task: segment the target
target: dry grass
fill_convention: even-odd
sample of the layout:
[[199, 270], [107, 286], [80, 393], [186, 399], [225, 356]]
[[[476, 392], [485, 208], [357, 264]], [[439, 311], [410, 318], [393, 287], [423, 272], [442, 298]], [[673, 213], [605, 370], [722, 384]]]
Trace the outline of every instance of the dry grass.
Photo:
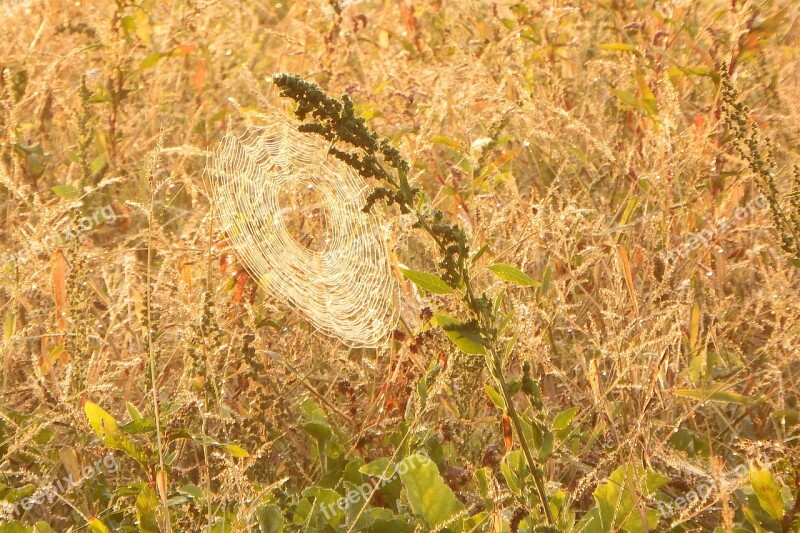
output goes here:
[[[481, 531], [533, 531], [536, 499], [510, 492], [496, 456], [506, 455], [500, 415], [482, 390], [488, 381], [482, 359], [460, 353], [428, 320], [430, 310], [455, 311], [451, 297], [431, 295], [402, 280], [401, 328], [381, 350], [351, 349], [314, 331], [297, 309], [258, 289], [237, 261], [210, 207], [203, 181], [207, 150], [243, 122], [239, 111], [287, 109], [269, 80], [275, 72], [295, 72], [333, 94], [349, 93], [370, 127], [387, 136], [413, 165], [412, 181], [466, 230], [476, 250], [489, 245], [475, 263], [478, 286], [492, 295], [505, 291], [503, 305], [520, 337], [506, 368], [510, 380], [519, 380], [526, 361], [542, 392], [541, 410], [520, 392], [519, 407], [548, 426], [565, 409], [579, 409], [543, 467], [564, 531], [596, 505], [592, 495], [621, 464], [636, 464], [670, 478], [658, 495], [666, 502], [740, 464], [760, 464], [765, 453], [786, 507], [783, 521], [761, 521], [762, 531], [798, 531], [800, 406], [800, 273], [784, 250], [769, 209], [756, 210], [724, 234], [668, 265], [660, 257], [765, 191], [733, 144], [731, 118], [721, 111], [718, 69], [724, 60], [748, 110], [747, 129], [757, 128], [763, 157], [774, 161], [780, 197], [799, 190], [791, 169], [800, 163], [800, 8], [790, 0], [759, 2], [698, 1], [567, 3], [353, 1], [339, 15], [324, 2], [165, 1], [76, 3], [8, 0], [15, 13], [0, 12], [0, 236], [5, 254], [26, 252], [26, 262], [8, 263], [0, 280], [0, 314], [5, 322], [0, 409], [0, 497], [13, 504], [32, 491], [109, 453], [88, 424], [81, 400], [99, 404], [122, 424], [139, 413], [151, 419], [158, 398], [158, 426], [128, 436], [143, 455], [140, 464], [119, 450], [120, 471], [86, 481], [54, 503], [34, 506], [19, 519], [29, 526], [42, 519], [58, 531], [100, 528], [89, 516], [122, 531], [243, 531], [279, 508], [290, 531], [357, 531], [351, 524], [330, 525], [308, 509], [325, 488], [344, 495], [362, 463], [428, 448], [447, 481]], [[723, 486], [706, 501], [662, 520], [656, 530], [695, 531], [758, 531], [746, 513], [764, 513], [748, 481], [740, 488]], [[382, 219], [394, 262], [432, 273], [437, 260], [427, 237], [412, 229], [410, 216], [383, 208]], [[34, 244], [109, 204], [117, 219], [78, 236], [51, 254], [31, 250]], [[485, 268], [494, 262], [513, 264], [543, 284], [537, 289], [508, 286]], [[397, 482], [372, 500], [427, 528], [411, 515]], [[323, 450], [314, 423], [333, 428]], [[480, 468], [489, 473], [488, 494], [480, 488]], [[652, 499], [640, 498], [636, 509], [656, 508]]]

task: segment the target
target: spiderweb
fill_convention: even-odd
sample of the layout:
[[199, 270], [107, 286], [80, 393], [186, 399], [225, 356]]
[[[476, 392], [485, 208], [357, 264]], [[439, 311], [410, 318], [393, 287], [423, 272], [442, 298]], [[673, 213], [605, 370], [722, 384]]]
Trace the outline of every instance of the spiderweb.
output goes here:
[[210, 158], [207, 173], [214, 208], [240, 260], [263, 288], [286, 299], [303, 313], [316, 328], [353, 347], [370, 347], [380, 345], [397, 323], [395, 303], [397, 286], [391, 271], [386, 248], [375, 216], [363, 212], [366, 185], [350, 167], [328, 155], [327, 145], [317, 137], [299, 132], [296, 126], [282, 116], [258, 115], [242, 136], [230, 134], [223, 138]]

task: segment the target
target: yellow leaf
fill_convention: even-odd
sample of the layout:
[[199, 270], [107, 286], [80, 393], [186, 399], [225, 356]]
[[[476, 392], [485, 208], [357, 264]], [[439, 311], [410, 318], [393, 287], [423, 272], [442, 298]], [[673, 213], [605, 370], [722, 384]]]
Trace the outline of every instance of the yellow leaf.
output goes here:
[[700, 308], [699, 303], [695, 303], [692, 307], [690, 316], [689, 339], [690, 348], [692, 353], [695, 353], [697, 348], [700, 325]]
[[149, 14], [142, 9], [137, 9], [134, 13], [133, 17], [135, 22], [136, 30], [137, 35], [146, 46], [151, 47], [152, 43], [151, 37], [152, 31]]
[[107, 446], [114, 447], [116, 444], [115, 436], [117, 432], [117, 423], [113, 416], [97, 405], [90, 401], [84, 400], [84, 410], [91, 427], [98, 436]]
[[385, 49], [388, 48], [389, 44], [389, 35], [388, 31], [384, 30], [381, 30], [379, 34], [379, 38], [378, 43], [380, 47]]
[[12, 311], [8, 311], [5, 317], [4, 336], [4, 340], [9, 340], [14, 335], [16, 327], [16, 320], [15, 315]]
[[94, 517], [88, 517], [88, 523], [89, 527], [92, 533], [110, 533], [110, 531], [106, 525], [101, 521]]
[[157, 487], [162, 501], [166, 502], [168, 499], [168, 488], [167, 473], [163, 470], [158, 470], [156, 477]]
[[629, 258], [627, 252], [624, 247], [618, 245], [617, 248], [619, 263], [623, 272], [626, 284], [636, 315], [639, 315], [638, 303], [637, 299], [631, 271]]
[[79, 465], [76, 449], [73, 447], [64, 447], [59, 450], [59, 457], [66, 471], [76, 480], [81, 479], [81, 469]]

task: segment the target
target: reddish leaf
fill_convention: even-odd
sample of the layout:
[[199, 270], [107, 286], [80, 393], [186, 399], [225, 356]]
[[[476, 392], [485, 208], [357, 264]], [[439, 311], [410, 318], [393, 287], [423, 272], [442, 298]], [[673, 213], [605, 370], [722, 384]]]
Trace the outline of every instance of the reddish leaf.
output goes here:
[[185, 56], [190, 54], [198, 48], [197, 44], [180, 44], [175, 47], [172, 52], [172, 56]]
[[192, 85], [196, 93], [196, 94], [200, 94], [202, 91], [206, 81], [208, 72], [208, 68], [206, 67], [205, 62], [201, 60], [198, 63], [194, 74], [192, 80]]
[[235, 303], [240, 303], [241, 301], [243, 292], [249, 278], [248, 274], [243, 269], [236, 275], [237, 279], [234, 291], [234, 295], [233, 298]]
[[502, 428], [504, 441], [507, 449], [511, 451], [513, 444], [513, 434], [511, 420], [508, 415], [503, 415], [502, 420]]

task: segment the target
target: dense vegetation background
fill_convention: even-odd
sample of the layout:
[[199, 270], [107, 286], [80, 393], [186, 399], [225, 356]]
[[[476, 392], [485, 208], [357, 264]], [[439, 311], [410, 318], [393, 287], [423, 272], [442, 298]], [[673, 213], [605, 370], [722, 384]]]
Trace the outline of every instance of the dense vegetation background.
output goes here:
[[[800, 7], [795, 1], [360, 1], [126, 0], [85, 2], [6, 0], [0, 4], [0, 155], [2, 382], [0, 390], [0, 532], [53, 531], [588, 531], [800, 531], [800, 298], [800, 106]], [[271, 77], [278, 72], [296, 73], [334, 95], [349, 94], [369, 128], [388, 138], [410, 164], [409, 180], [468, 235], [473, 281], [504, 321], [502, 371], [545, 484], [547, 514], [505, 403], [483, 360], [431, 316], [441, 312], [463, 319], [455, 297], [398, 276], [402, 323], [383, 348], [354, 350], [313, 330], [300, 311], [258, 288], [240, 263], [215, 218], [203, 177], [207, 153], [249, 110], [290, 112], [296, 104], [279, 96]], [[437, 274], [437, 254], [430, 238], [413, 227], [413, 216], [378, 204], [393, 264]]]

